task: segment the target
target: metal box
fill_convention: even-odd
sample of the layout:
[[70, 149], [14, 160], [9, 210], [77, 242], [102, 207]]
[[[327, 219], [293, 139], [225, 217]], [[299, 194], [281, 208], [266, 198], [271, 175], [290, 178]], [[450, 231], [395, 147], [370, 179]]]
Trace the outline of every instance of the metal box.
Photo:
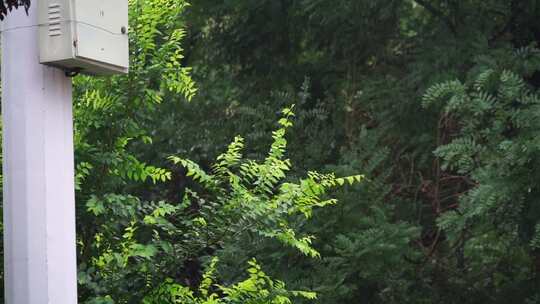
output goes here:
[[64, 69], [68, 72], [79, 72], [94, 75], [124, 74], [128, 72], [129, 66], [128, 13], [128, 0], [38, 0], [39, 9], [40, 63], [54, 66]]

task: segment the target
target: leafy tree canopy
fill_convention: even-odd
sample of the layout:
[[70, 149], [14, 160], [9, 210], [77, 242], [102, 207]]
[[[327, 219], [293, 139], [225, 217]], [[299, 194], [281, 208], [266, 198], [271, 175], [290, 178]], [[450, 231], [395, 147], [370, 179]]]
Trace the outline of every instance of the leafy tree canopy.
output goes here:
[[4, 0], [0, 1], [0, 20], [2, 20], [7, 16], [8, 12], [15, 8], [15, 9], [21, 6], [25, 8], [28, 12], [28, 10], [30, 6], [30, 0]]

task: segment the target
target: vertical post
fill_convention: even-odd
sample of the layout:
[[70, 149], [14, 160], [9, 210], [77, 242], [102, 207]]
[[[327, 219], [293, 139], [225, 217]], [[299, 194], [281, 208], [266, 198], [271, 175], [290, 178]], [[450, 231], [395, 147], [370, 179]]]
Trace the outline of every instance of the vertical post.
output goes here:
[[7, 304], [77, 304], [75, 228], [73, 137], [72, 114], [72, 91], [71, 82], [61, 70], [39, 64], [38, 0], [33, 0], [28, 17], [22, 8], [8, 15], [2, 26], [2, 58], [1, 63], [2, 75], [3, 165], [5, 295]]

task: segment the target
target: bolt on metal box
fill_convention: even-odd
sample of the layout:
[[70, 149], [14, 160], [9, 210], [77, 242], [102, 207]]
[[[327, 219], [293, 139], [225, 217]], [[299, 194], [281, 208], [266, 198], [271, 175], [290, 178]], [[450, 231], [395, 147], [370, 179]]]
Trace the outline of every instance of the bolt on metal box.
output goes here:
[[69, 71], [95, 75], [124, 74], [128, 72], [129, 65], [128, 14], [128, 0], [38, 0], [39, 9], [40, 63], [55, 66]]

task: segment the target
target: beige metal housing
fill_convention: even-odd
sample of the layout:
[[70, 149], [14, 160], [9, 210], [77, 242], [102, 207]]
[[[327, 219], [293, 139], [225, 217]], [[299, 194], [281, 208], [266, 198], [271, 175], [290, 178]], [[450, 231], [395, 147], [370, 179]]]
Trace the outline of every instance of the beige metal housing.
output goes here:
[[39, 0], [39, 11], [40, 63], [55, 66], [66, 70], [88, 74], [97, 75], [123, 74], [128, 72], [129, 65], [128, 14], [128, 0]]

